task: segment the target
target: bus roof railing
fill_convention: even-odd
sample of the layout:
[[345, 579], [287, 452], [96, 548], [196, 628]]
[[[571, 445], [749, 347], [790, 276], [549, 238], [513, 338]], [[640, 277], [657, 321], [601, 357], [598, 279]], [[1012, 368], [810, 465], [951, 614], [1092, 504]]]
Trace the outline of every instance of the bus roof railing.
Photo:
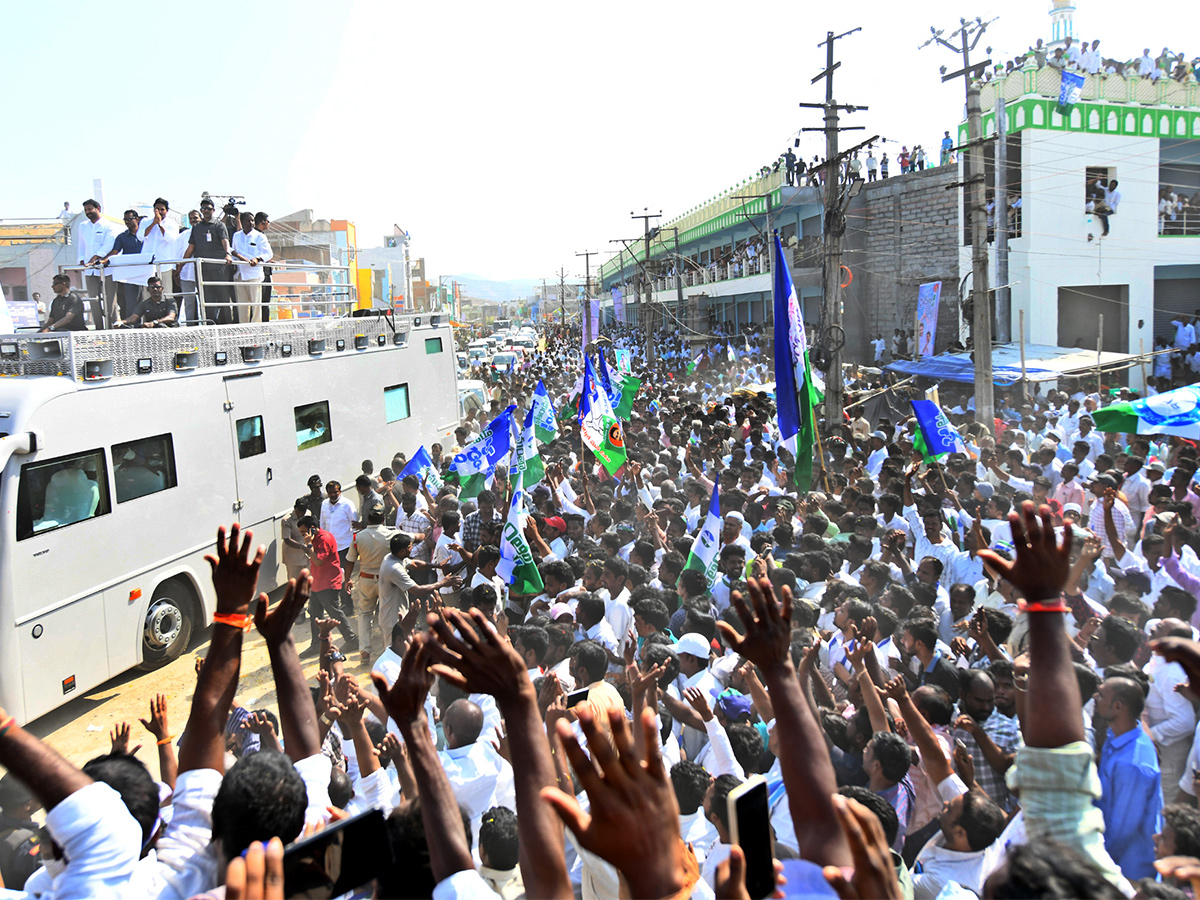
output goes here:
[[[366, 309], [344, 318], [304, 318], [243, 325], [191, 326], [0, 335], [0, 376], [52, 376], [68, 378], [85, 385], [137, 380], [149, 376], [183, 376], [194, 372], [222, 368], [232, 373], [297, 358], [326, 357], [407, 346], [414, 333], [430, 333], [450, 322], [445, 314], [398, 314], [386, 309]], [[441, 348], [452, 353], [453, 346]]]

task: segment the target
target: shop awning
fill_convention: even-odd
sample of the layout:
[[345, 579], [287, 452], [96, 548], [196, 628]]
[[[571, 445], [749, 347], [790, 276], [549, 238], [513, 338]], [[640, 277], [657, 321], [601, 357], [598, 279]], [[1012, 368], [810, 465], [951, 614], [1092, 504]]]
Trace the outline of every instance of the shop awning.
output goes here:
[[[1083, 375], [1094, 372], [1097, 366], [1097, 351], [1043, 345], [1027, 344], [1025, 350], [1026, 359], [1025, 376], [1028, 381], [1039, 382], [1055, 380], [1061, 377]], [[974, 383], [974, 366], [968, 353], [954, 353], [912, 360], [899, 360], [884, 366], [887, 371], [937, 380], [964, 383]], [[995, 345], [992, 352], [993, 380], [996, 385], [1005, 386], [1018, 382], [1022, 378], [1019, 343]], [[1099, 355], [1100, 369], [1105, 370], [1126, 368], [1139, 358], [1136, 354], [1103, 351]]]

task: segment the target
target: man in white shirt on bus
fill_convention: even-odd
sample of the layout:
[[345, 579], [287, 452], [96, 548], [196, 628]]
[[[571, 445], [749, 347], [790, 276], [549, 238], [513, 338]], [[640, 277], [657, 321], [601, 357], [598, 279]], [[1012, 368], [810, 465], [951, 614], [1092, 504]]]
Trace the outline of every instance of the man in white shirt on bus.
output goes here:
[[241, 227], [232, 237], [232, 256], [242, 264], [237, 266], [235, 297], [239, 324], [261, 321], [261, 306], [262, 285], [265, 278], [263, 264], [273, 259], [273, 252], [265, 233], [255, 228], [255, 216], [247, 211], [239, 215]]
[[[114, 224], [103, 218], [99, 202], [90, 198], [82, 204], [86, 221], [76, 226], [75, 231], [77, 262], [81, 265], [96, 262], [112, 251], [118, 231]], [[92, 327], [98, 331], [105, 327], [104, 311], [107, 303], [115, 301], [115, 289], [112, 275], [103, 275], [103, 270], [97, 267], [85, 270], [85, 280], [91, 309]]]
[[[153, 205], [153, 216], [144, 218], [139, 227], [137, 235], [142, 242], [142, 253], [158, 260], [176, 258], [179, 230], [167, 217], [169, 209], [168, 201], [163, 198], [157, 198]], [[173, 269], [174, 265], [162, 266], [161, 272], [168, 273]]]

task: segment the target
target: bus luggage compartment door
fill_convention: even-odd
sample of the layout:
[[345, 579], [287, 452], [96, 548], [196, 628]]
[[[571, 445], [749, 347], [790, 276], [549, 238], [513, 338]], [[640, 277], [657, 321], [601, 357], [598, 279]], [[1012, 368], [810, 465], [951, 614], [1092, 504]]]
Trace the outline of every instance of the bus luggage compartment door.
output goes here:
[[82, 694], [111, 677], [108, 657], [106, 628], [102, 593], [94, 593], [17, 626], [24, 686], [25, 717], [30, 720]]

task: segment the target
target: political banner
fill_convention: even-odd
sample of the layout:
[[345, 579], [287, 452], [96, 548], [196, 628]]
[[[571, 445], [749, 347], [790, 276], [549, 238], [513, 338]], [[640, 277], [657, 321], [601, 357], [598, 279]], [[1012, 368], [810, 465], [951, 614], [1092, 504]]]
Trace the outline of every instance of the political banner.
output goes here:
[[617, 323], [624, 324], [625, 320], [623, 292], [618, 288], [612, 288], [612, 295], [614, 318]]
[[1061, 83], [1057, 111], [1064, 116], [1069, 115], [1074, 106], [1081, 98], [1086, 76], [1080, 73], [1073, 72], [1063, 69], [1061, 76]]
[[920, 284], [917, 303], [917, 338], [914, 353], [916, 357], [930, 357], [935, 355], [936, 334], [942, 281]]

